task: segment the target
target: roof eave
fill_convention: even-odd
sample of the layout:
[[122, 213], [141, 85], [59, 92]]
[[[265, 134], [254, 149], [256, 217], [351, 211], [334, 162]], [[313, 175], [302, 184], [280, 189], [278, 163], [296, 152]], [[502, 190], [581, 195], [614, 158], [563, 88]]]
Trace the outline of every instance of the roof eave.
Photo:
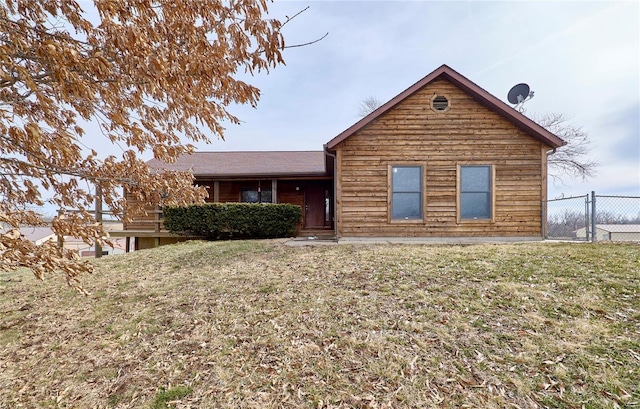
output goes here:
[[474, 96], [487, 108], [503, 116], [510, 122], [528, 134], [553, 148], [557, 148], [566, 145], [566, 142], [523, 114], [464, 77], [460, 74], [450, 69], [449, 71], [443, 72], [443, 76], [460, 88], [466, 92]]
[[290, 173], [253, 173], [231, 174], [205, 174], [193, 173], [194, 177], [201, 179], [203, 178], [218, 179], [254, 179], [259, 178], [270, 179], [306, 177], [324, 177], [329, 176], [327, 172], [312, 172]]
[[421, 88], [428, 83], [432, 81], [443, 72], [446, 65], [443, 65], [393, 98], [376, 109], [331, 140], [325, 145], [328, 150], [332, 150], [340, 143], [376, 119], [383, 114], [390, 110], [407, 97]]

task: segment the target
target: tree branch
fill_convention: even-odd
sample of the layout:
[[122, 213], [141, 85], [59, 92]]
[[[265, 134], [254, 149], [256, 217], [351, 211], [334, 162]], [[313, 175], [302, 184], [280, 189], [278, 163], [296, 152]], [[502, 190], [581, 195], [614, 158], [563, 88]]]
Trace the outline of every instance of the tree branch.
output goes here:
[[[569, 123], [564, 114], [558, 113], [550, 113], [541, 115], [534, 115], [533, 119], [538, 123], [549, 131], [567, 142], [567, 144], [556, 149], [555, 153], [548, 157], [548, 163], [550, 168], [560, 173], [565, 173], [572, 177], [578, 177], [585, 180], [594, 176], [597, 172], [598, 163], [588, 157], [589, 154], [592, 149], [590, 140], [587, 133], [580, 127]], [[561, 175], [556, 175], [549, 173], [555, 179], [561, 179]]]
[[315, 40], [305, 43], [298, 44], [294, 45], [288, 46], [283, 47], [283, 49], [294, 48], [302, 47], [314, 44], [322, 40], [327, 37], [329, 33], [327, 32], [321, 37]]

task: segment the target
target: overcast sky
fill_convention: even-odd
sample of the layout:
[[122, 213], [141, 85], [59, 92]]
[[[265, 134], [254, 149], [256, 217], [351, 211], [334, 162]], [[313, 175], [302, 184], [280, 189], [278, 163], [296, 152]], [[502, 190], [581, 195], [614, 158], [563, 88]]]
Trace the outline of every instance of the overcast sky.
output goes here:
[[563, 183], [550, 181], [549, 198], [589, 193], [640, 195], [640, 9], [638, 1], [529, 1], [445, 1], [276, 1], [270, 7], [271, 15], [281, 19], [309, 6], [308, 10], [287, 25], [283, 34], [288, 45], [308, 42], [329, 33], [325, 39], [314, 45], [284, 50], [286, 64], [250, 80], [262, 90], [262, 97], [257, 108], [235, 107], [231, 111], [243, 120], [241, 126], [228, 126], [225, 141], [215, 140], [210, 145], [199, 145], [199, 150], [321, 150], [324, 144], [357, 121], [360, 101], [372, 95], [384, 103], [444, 63], [504, 101], [510, 88], [521, 81], [529, 84], [536, 96], [524, 105], [529, 116], [535, 113], [563, 113], [588, 133], [593, 142], [592, 158], [600, 163], [597, 177], [585, 182], [564, 176]]
[[[284, 50], [285, 65], [245, 79], [260, 88], [262, 96], [257, 108], [234, 106], [229, 110], [243, 121], [240, 125], [228, 124], [224, 141], [212, 137], [211, 144], [198, 144], [197, 149], [203, 151], [274, 150], [322, 150], [324, 144], [358, 121], [359, 103], [372, 96], [384, 103], [445, 63], [506, 103], [509, 88], [521, 82], [529, 84], [536, 96], [524, 105], [527, 115], [561, 113], [589, 134], [593, 147], [590, 157], [600, 163], [596, 177], [585, 181], [565, 176], [560, 180], [549, 178], [549, 198], [576, 196], [594, 191], [601, 195], [640, 195], [640, 1], [375, 1], [301, 1], [277, 0], [269, 4], [270, 16], [282, 20], [308, 7], [306, 11], [287, 24], [283, 31], [287, 45], [302, 44], [329, 34], [315, 45]], [[103, 154], [122, 154], [115, 146], [100, 147]], [[96, 16], [89, 0], [79, 0], [88, 12]], [[147, 153], [142, 159], [151, 159], [152, 153]]]

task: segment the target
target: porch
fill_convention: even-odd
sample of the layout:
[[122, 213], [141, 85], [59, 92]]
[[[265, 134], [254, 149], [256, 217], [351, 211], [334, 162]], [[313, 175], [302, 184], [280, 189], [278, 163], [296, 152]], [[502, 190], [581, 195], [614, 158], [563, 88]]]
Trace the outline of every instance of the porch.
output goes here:
[[[325, 178], [287, 180], [275, 179], [196, 180], [197, 184], [206, 188], [209, 193], [206, 203], [286, 203], [300, 206], [303, 211], [301, 220], [296, 229], [296, 237], [303, 237], [321, 239], [333, 239], [335, 235], [333, 223], [334, 216], [333, 203], [333, 180]], [[111, 237], [126, 237], [126, 250], [131, 248], [138, 250], [176, 243], [189, 238], [182, 235], [171, 233], [165, 229], [163, 222], [162, 209], [156, 208], [147, 211], [147, 216], [135, 220], [131, 223], [125, 224], [123, 230], [110, 232]]]
[[260, 179], [205, 180], [196, 178], [196, 184], [205, 187], [209, 193], [206, 202], [229, 203], [286, 203], [300, 206], [303, 210], [302, 218], [296, 230], [302, 234], [321, 233], [325, 231], [333, 231], [334, 210], [333, 205], [333, 180], [329, 178], [321, 178], [293, 179]]

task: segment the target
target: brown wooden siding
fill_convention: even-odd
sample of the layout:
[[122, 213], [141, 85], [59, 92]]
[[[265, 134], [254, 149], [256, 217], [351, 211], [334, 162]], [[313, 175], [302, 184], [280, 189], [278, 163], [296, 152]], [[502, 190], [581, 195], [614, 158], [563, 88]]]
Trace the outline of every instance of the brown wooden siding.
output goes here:
[[[219, 202], [223, 203], [236, 202], [241, 202], [240, 193], [241, 189], [258, 188], [258, 181], [221, 181], [219, 184]], [[261, 183], [261, 187], [266, 187], [266, 183], [264, 184]], [[270, 183], [269, 186], [270, 189]]]
[[[447, 81], [437, 80], [412, 95], [337, 146], [338, 162], [338, 235], [344, 236], [541, 236], [541, 201], [546, 190], [545, 146], [474, 100], [468, 95]], [[495, 218], [493, 222], [468, 220], [457, 222], [457, 165], [461, 163], [493, 164], [495, 170], [494, 203]], [[389, 165], [415, 164], [424, 167], [425, 191], [423, 203], [423, 220], [399, 223], [389, 220], [388, 177]], [[430, 100], [435, 94], [448, 96], [451, 108], [445, 112], [435, 112], [430, 107]]]
[[[150, 207], [145, 210], [149, 213], [145, 216], [137, 216], [132, 222], [123, 224], [123, 230], [140, 231], [165, 231], [162, 219], [161, 211], [157, 208], [152, 208]], [[125, 199], [129, 202], [133, 203], [136, 199], [130, 193], [125, 191]]]

